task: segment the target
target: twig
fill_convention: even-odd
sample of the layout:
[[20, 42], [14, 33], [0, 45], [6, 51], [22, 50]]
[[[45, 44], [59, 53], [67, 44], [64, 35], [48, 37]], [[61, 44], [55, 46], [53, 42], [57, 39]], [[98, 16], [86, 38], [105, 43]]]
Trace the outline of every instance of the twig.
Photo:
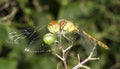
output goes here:
[[60, 59], [61, 59], [64, 64], [65, 68], [66, 69], [68, 69], [68, 66], [66, 60], [67, 52], [71, 49], [72, 45], [71, 45], [65, 49], [63, 48], [64, 46], [62, 44], [62, 35], [64, 38], [63, 34], [64, 35], [62, 32], [62, 30], [59, 34], [59, 40], [60, 44], [59, 42], [59, 47], [62, 47], [60, 48], [62, 52], [62, 56], [61, 56], [57, 54], [55, 55]]
[[[71, 69], [77, 69], [82, 67], [88, 69], [90, 69], [88, 66], [82, 65], [91, 60], [99, 60], [101, 58], [93, 58], [92, 56], [94, 52], [95, 48], [96, 50], [96, 44], [93, 49], [88, 57], [89, 58], [87, 58], [81, 62], [80, 62], [75, 66]], [[79, 59], [78, 58], [78, 60], [79, 60]]]
[[65, 69], [68, 69], [68, 66], [66, 60], [66, 53], [71, 49], [72, 45], [68, 47], [69, 48], [63, 49], [61, 47], [62, 52], [62, 56], [61, 56], [57, 54], [56, 55], [61, 61], [62, 59], [63, 64], [64, 62]]
[[80, 58], [79, 54], [77, 54], [78, 60], [78, 64], [80, 62]]
[[8, 15], [4, 17], [0, 18], [0, 22], [8, 21], [12, 19], [16, 13], [17, 12], [17, 8], [15, 7], [13, 7], [12, 12]]

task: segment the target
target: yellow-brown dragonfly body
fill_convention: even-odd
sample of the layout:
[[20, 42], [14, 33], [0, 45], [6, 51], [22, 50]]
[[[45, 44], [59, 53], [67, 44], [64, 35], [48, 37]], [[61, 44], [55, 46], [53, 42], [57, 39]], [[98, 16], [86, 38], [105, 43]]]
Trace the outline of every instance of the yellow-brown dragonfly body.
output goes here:
[[109, 49], [109, 47], [107, 45], [100, 41], [95, 38], [87, 33], [81, 29], [75, 24], [72, 22], [68, 20], [63, 19], [61, 20], [56, 21], [52, 21], [48, 24], [48, 28], [51, 33], [53, 33], [58, 34], [62, 32], [62, 33], [75, 32], [81, 34], [85, 36], [89, 39], [90, 39], [94, 42], [97, 43], [97, 44], [105, 49]]

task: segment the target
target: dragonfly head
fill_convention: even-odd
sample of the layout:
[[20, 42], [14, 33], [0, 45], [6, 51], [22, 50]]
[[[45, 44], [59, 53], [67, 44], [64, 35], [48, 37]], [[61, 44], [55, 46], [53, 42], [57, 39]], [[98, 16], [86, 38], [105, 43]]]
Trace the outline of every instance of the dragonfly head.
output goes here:
[[58, 22], [53, 20], [54, 21], [51, 21], [48, 25], [48, 30], [52, 33], [58, 33], [60, 31], [60, 27]]

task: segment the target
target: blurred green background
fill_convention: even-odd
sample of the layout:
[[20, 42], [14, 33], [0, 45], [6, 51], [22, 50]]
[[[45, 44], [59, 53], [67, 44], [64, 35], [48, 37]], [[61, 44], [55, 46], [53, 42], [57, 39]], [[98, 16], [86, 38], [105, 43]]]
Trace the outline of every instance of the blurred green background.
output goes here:
[[[66, 19], [70, 20], [76, 23], [77, 25], [90, 34], [103, 41], [110, 47], [110, 51], [107, 51], [102, 48], [98, 47], [98, 55], [101, 59], [98, 61], [90, 61], [87, 65], [91, 67], [91, 69], [120, 69], [120, 1], [118, 0], [0, 0], [0, 69], [57, 69], [57, 65], [59, 64], [59, 69], [64, 69], [64, 67], [61, 63], [60, 60], [50, 53], [43, 53], [39, 54], [33, 53], [28, 53], [24, 52], [24, 48], [26, 45], [26, 40], [22, 39], [21, 39], [20, 43], [16, 44], [11, 44], [11, 43], [8, 38], [11, 36], [7, 35], [12, 31], [16, 31], [21, 34], [20, 29], [26, 28], [39, 27], [43, 27], [48, 24], [51, 20]], [[73, 60], [70, 61], [74, 62], [69, 64], [69, 69], [77, 64], [76, 61], [77, 59]], [[46, 26], [45, 28], [41, 30], [44, 31], [48, 32]], [[68, 63], [70, 62], [68, 59]]]

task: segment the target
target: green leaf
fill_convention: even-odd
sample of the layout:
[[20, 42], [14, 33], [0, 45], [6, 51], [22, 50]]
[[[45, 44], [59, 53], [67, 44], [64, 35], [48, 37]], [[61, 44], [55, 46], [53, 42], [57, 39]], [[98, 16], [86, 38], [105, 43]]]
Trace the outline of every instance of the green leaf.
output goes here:
[[1, 58], [0, 61], [0, 69], [17, 69], [17, 62], [13, 60], [10, 60]]
[[0, 43], [5, 43], [6, 39], [8, 38], [7, 35], [7, 31], [5, 26], [0, 24]]

